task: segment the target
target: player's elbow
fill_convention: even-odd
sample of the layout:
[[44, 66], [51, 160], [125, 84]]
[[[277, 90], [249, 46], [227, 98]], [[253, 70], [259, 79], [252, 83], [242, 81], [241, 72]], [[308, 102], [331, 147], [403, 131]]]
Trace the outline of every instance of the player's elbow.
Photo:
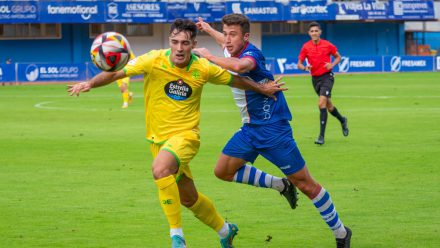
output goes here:
[[233, 65], [232, 70], [237, 73], [240, 74], [248, 72], [250, 70], [246, 67], [248, 66], [244, 66], [238, 63], [237, 63]]

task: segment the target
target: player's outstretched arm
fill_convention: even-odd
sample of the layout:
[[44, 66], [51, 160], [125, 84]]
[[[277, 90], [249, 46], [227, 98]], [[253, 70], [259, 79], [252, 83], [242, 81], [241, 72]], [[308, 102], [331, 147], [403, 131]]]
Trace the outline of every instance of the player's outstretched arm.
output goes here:
[[279, 81], [283, 78], [281, 77], [278, 78], [273, 81], [268, 81], [267, 83], [261, 84], [255, 82], [245, 77], [235, 76], [233, 76], [233, 80], [230, 86], [233, 87], [245, 90], [251, 90], [261, 94], [263, 94], [274, 99], [274, 100], [278, 100], [274, 94], [279, 91], [284, 91], [289, 89], [286, 88], [281, 88], [281, 86], [285, 85], [285, 83]]
[[74, 95], [79, 96], [80, 92], [88, 92], [92, 88], [100, 87], [125, 77], [125, 72], [122, 70], [115, 72], [102, 72], [98, 74], [94, 77], [88, 81], [75, 84], [71, 85], [68, 85], [68, 92], [70, 93], [70, 97]]
[[197, 48], [193, 49], [193, 52], [207, 59], [211, 62], [221, 67], [230, 71], [232, 71], [239, 74], [247, 72], [253, 70], [255, 66], [254, 62], [251, 59], [247, 58], [219, 57], [211, 54], [211, 53], [207, 48], [201, 47], [203, 48]]
[[196, 24], [198, 29], [207, 33], [212, 37], [214, 38], [218, 45], [219, 45], [223, 48], [225, 41], [224, 35], [220, 32], [211, 27], [210, 24], [207, 23], [202, 20], [204, 19], [200, 17], [199, 16], [198, 21]]

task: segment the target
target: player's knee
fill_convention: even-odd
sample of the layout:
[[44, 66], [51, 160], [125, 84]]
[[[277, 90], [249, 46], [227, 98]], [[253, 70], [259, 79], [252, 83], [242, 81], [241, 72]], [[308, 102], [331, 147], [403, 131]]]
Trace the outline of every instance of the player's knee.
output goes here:
[[232, 181], [233, 175], [232, 176], [227, 173], [223, 168], [222, 166], [217, 165], [214, 170], [214, 173], [216, 177], [222, 180], [227, 181]]
[[175, 173], [174, 171], [174, 173], [168, 168], [161, 167], [157, 166], [153, 166], [152, 171], [152, 172], [154, 179], [158, 179], [166, 177]]
[[196, 203], [197, 199], [197, 196], [185, 196], [181, 195], [180, 197], [180, 201], [182, 205], [188, 208], [192, 206]]

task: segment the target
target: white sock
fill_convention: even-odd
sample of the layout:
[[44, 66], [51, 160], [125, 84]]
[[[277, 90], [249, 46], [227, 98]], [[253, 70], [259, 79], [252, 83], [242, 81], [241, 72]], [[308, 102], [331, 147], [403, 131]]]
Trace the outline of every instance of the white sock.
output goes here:
[[171, 228], [170, 231], [170, 237], [174, 236], [175, 235], [180, 235], [178, 236], [183, 237], [183, 232], [182, 228]]
[[221, 229], [217, 232], [220, 237], [222, 238], [226, 238], [227, 234], [228, 236], [229, 231], [229, 227], [228, 223], [224, 222], [224, 224]]
[[334, 230], [333, 231], [335, 237], [339, 239], [342, 239], [346, 237], [347, 233], [346, 229], [345, 229], [344, 225], [341, 225], [338, 229]]
[[283, 182], [282, 183], [282, 178], [277, 177], [273, 176], [272, 181], [272, 187], [270, 187], [280, 192], [282, 192], [285, 188], [285, 186]]

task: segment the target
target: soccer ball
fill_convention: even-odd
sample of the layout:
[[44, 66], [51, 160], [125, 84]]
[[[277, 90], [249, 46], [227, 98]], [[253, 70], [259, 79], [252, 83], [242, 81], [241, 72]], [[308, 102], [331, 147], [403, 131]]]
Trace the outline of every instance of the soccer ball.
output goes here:
[[126, 38], [122, 35], [116, 32], [106, 32], [96, 37], [92, 44], [90, 52], [91, 58], [93, 63], [100, 69], [104, 71], [109, 71], [109, 72], [121, 70], [128, 62], [130, 59], [131, 49], [129, 44]]

